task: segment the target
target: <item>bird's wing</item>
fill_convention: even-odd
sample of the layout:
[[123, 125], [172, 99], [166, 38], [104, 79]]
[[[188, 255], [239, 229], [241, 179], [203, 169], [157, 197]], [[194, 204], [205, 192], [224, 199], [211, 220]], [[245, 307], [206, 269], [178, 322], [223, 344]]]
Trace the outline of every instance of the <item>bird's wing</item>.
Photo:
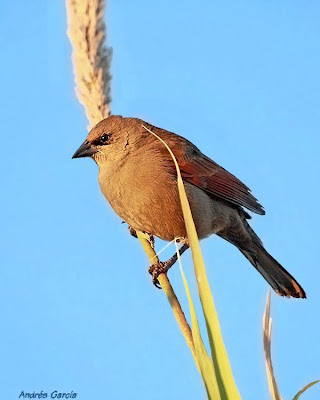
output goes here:
[[211, 194], [239, 206], [243, 206], [249, 210], [261, 215], [265, 214], [263, 207], [258, 202], [256, 198], [251, 193], [250, 189], [238, 179], [209, 158], [202, 154], [201, 156], [197, 156], [178, 162], [181, 172], [182, 178], [186, 181], [193, 184], [198, 187]]
[[[168, 140], [170, 147], [174, 154], [178, 162], [183, 180], [192, 184], [200, 188], [210, 194], [234, 204], [240, 206], [244, 207], [251, 211], [261, 215], [265, 214], [263, 207], [259, 204], [257, 200], [251, 193], [250, 189], [237, 178], [205, 155], [195, 146], [183, 137], [162, 131], [161, 134], [164, 140]], [[176, 173], [172, 168], [172, 173]], [[162, 151], [167, 152], [164, 148]]]

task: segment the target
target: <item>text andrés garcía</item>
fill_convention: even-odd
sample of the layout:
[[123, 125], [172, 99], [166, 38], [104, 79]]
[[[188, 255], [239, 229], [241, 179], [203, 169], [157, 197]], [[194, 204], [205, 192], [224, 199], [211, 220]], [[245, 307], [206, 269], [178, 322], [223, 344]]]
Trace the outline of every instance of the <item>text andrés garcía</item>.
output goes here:
[[77, 397], [77, 393], [72, 391], [70, 392], [60, 392], [56, 390], [55, 390], [51, 392], [46, 392], [42, 391], [40, 392], [29, 392], [21, 391], [21, 392], [18, 398], [21, 399], [44, 399], [48, 398], [57, 399], [74, 399]]

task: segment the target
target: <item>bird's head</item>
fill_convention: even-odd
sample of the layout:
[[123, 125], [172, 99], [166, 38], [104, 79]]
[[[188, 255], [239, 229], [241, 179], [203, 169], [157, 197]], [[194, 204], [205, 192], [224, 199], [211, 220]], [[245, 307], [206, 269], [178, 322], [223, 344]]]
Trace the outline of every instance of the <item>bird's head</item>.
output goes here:
[[72, 158], [89, 157], [93, 158], [99, 166], [105, 163], [113, 163], [124, 157], [129, 152], [129, 142], [131, 145], [129, 138], [135, 136], [141, 129], [142, 124], [138, 122], [139, 120], [132, 118], [124, 118], [120, 116], [113, 115], [101, 121], [90, 130], [86, 139], [75, 153]]

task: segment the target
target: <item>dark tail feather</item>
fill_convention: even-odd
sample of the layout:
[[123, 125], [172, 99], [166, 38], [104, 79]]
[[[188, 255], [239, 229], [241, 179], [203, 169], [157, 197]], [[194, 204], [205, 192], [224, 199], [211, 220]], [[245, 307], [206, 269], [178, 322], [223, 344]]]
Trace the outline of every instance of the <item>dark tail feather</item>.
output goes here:
[[255, 245], [256, 248], [254, 252], [245, 250], [240, 248], [239, 249], [252, 264], [260, 273], [270, 285], [279, 295], [289, 297], [302, 298], [306, 298], [306, 294], [304, 290], [291, 274], [282, 267], [262, 246]]
[[[291, 274], [287, 271], [265, 250], [261, 241], [244, 218], [243, 219], [243, 227], [238, 234], [226, 235], [219, 235], [236, 246], [259, 272], [277, 293], [282, 296], [300, 298], [306, 298], [306, 294], [304, 290]], [[241, 230], [245, 227], [246, 234]]]

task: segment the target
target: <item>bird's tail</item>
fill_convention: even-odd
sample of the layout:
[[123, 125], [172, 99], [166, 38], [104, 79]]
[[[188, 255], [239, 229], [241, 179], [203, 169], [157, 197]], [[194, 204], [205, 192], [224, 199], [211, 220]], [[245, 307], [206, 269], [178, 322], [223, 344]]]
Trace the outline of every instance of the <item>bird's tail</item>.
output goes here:
[[220, 235], [225, 239], [237, 246], [238, 248], [277, 293], [282, 296], [300, 298], [306, 298], [306, 294], [304, 290], [291, 274], [282, 267], [265, 249], [262, 243], [245, 219], [243, 222], [247, 233], [250, 237], [251, 240], [238, 240], [239, 236], [235, 235], [230, 236]]

